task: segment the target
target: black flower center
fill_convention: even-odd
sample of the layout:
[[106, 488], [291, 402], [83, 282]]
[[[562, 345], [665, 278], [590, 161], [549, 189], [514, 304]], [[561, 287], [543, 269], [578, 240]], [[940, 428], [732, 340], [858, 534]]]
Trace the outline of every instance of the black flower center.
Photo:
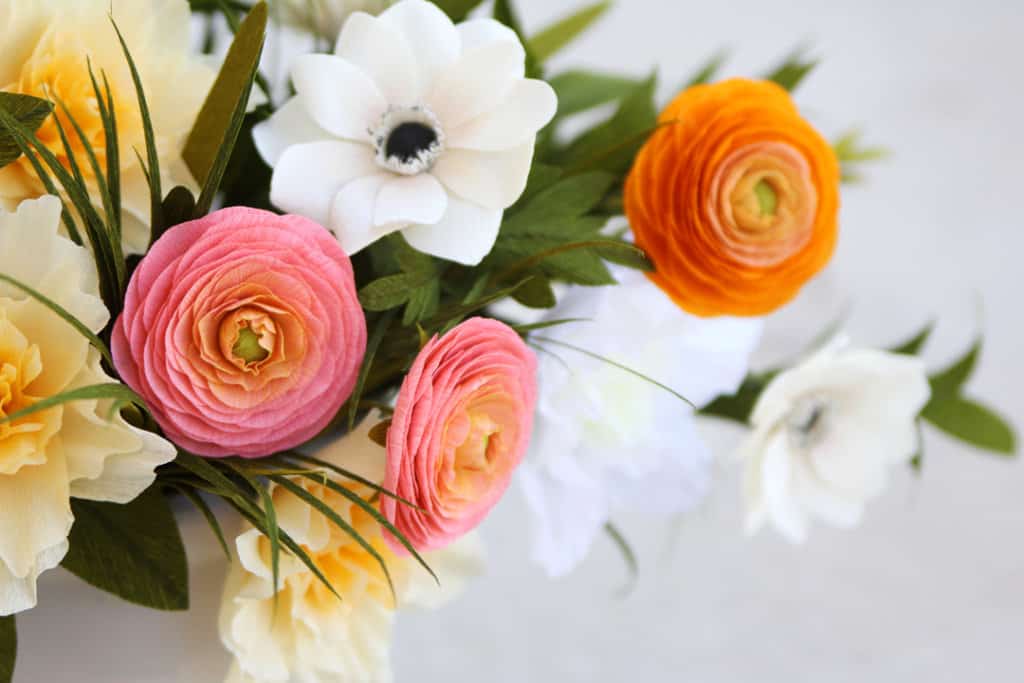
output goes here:
[[402, 162], [409, 162], [417, 159], [422, 153], [430, 150], [438, 141], [438, 134], [434, 129], [424, 123], [416, 122], [405, 122], [393, 129], [388, 137], [385, 148], [385, 154], [388, 159], [397, 158]]

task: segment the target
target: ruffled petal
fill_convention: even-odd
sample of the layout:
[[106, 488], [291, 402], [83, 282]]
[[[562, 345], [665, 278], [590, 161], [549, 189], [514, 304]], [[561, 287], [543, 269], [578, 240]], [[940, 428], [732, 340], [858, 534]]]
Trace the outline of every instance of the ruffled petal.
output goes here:
[[500, 209], [487, 209], [454, 197], [449, 197], [446, 214], [434, 225], [414, 225], [404, 229], [403, 234], [410, 245], [422, 252], [468, 266], [476, 265], [490, 252], [497, 238], [503, 213]]

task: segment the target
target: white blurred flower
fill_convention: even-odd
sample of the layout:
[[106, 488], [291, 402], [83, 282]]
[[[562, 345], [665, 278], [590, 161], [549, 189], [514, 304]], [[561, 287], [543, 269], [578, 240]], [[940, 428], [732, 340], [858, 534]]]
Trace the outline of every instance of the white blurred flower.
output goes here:
[[283, 210], [304, 215], [330, 228], [350, 255], [390, 233], [401, 230], [413, 248], [470, 266], [490, 253], [504, 212], [523, 193], [532, 161], [536, 133], [553, 118], [557, 104], [553, 88], [541, 81], [524, 78], [525, 50], [514, 32], [492, 19], [471, 20], [455, 26], [439, 8], [424, 0], [402, 0], [376, 18], [364, 13], [352, 14], [342, 30], [334, 55], [312, 54], [296, 58], [291, 72], [297, 95], [253, 132], [260, 154], [274, 169], [270, 199]]
[[[98, 79], [105, 74], [110, 84], [119, 135], [124, 249], [129, 253], [142, 254], [150, 242], [150, 196], [146, 177], [135, 150], [145, 151], [142, 121], [128, 64], [111, 21], [112, 16], [125, 38], [142, 79], [156, 136], [163, 188], [183, 185], [198, 189], [181, 156], [183, 145], [216, 75], [216, 70], [191, 50], [189, 5], [178, 0], [0, 0], [0, 90], [62, 100], [95, 150], [102, 170], [106, 171], [105, 133], [96, 103], [88, 69], [90, 63]], [[60, 109], [38, 129], [37, 138], [68, 166], [56, 121], [62, 121], [94, 204], [103, 212], [99, 188], [81, 142]], [[23, 157], [0, 169], [0, 206], [12, 211], [21, 201], [47, 194], [27, 158]]]
[[546, 319], [585, 318], [592, 322], [569, 323], [544, 330], [534, 341], [546, 350], [540, 354], [537, 421], [530, 452], [518, 474], [534, 519], [533, 558], [553, 576], [565, 575], [580, 563], [616, 507], [637, 508], [668, 515], [689, 510], [704, 497], [709, 484], [711, 454], [697, 432], [692, 408], [666, 391], [617, 367], [540, 339], [547, 338], [582, 348], [622, 364], [676, 390], [699, 407], [721, 394], [734, 392], [746, 374], [749, 357], [761, 335], [760, 320], [723, 318], [701, 319], [682, 312], [640, 273], [623, 269], [615, 273], [620, 284], [614, 287], [569, 289]]
[[[154, 482], [154, 468], [175, 458], [175, 446], [157, 436], [134, 428], [116, 414], [109, 418], [111, 400], [71, 402], [0, 424], [0, 617], [28, 609], [36, 604], [36, 580], [41, 573], [58, 565], [68, 549], [67, 537], [73, 522], [70, 497], [127, 504]], [[0, 282], [0, 418], [8, 417], [46, 398], [75, 388], [114, 381], [102, 370], [99, 352], [54, 312], [12, 285]], [[22, 202], [15, 214], [0, 209], [0, 272], [36, 290], [64, 308], [94, 332], [101, 331], [110, 317], [98, 293], [95, 267], [88, 252], [60, 234], [62, 204], [55, 196]]]
[[[237, 557], [230, 569], [221, 608], [220, 630], [223, 643], [235, 657], [227, 683], [385, 683], [391, 679], [390, 648], [396, 608], [383, 573], [372, 556], [321, 514], [283, 488], [275, 488], [272, 493], [280, 527], [306, 550], [343, 599], [339, 600], [295, 557], [282, 553], [276, 617], [269, 542], [259, 531], [250, 528], [237, 538]], [[468, 579], [482, 572], [482, 551], [477, 536], [472, 534], [441, 551], [423, 555], [440, 579], [441, 587], [412, 558], [393, 555], [376, 520], [342, 495], [310, 479], [294, 480], [326, 503], [374, 546], [386, 562], [395, 584], [399, 607], [437, 608], [457, 595]], [[355, 432], [320, 451], [316, 456], [377, 483], [383, 479], [386, 452], [367, 436], [376, 419], [368, 418]], [[339, 477], [338, 481], [369, 501], [375, 496], [370, 488]]]
[[363, 12], [376, 15], [383, 11], [391, 2], [391, 0], [271, 0], [271, 16], [281, 23], [305, 30], [318, 36], [336, 37], [347, 19], [354, 12]]
[[744, 486], [748, 530], [754, 532], [768, 522], [792, 542], [804, 541], [811, 517], [842, 528], [855, 526], [861, 519], [866, 502], [883, 491], [890, 466], [907, 464], [919, 446], [915, 420], [931, 396], [924, 364], [916, 358], [874, 350], [845, 350], [834, 344], [774, 379], [760, 396], [751, 418], [753, 432], [741, 450], [746, 469]]

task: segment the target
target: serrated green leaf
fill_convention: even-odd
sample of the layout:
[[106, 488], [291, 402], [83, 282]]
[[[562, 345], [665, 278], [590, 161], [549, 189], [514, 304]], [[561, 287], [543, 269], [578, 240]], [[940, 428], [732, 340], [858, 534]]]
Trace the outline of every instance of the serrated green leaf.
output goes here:
[[441, 286], [439, 278], [433, 277], [426, 282], [414, 288], [405, 308], [402, 325], [408, 327], [428, 318], [436, 313], [440, 304]]
[[657, 126], [657, 108], [655, 100], [656, 77], [652, 76], [633, 89], [631, 93], [623, 99], [616, 113], [607, 121], [582, 134], [561, 153], [556, 156], [558, 164], [570, 168], [573, 174], [590, 170], [602, 170], [617, 174], [625, 172], [631, 165], [636, 154]]
[[960, 392], [966, 382], [973, 373], [980, 355], [983, 341], [979, 338], [963, 356], [955, 361], [947, 368], [929, 378], [934, 396], [939, 397], [951, 396]]
[[441, 9], [455, 22], [462, 22], [472, 10], [482, 4], [483, 0], [433, 0], [434, 3]]
[[126, 505], [72, 499], [71, 504], [75, 521], [69, 536], [70, 548], [61, 564], [84, 581], [133, 603], [156, 609], [176, 611], [187, 609], [189, 604], [187, 559], [177, 524], [165, 498], [155, 486]]
[[590, 5], [567, 16], [542, 30], [529, 40], [529, 46], [533, 54], [538, 61], [543, 62], [561, 50], [583, 33], [602, 17], [610, 8], [612, 3], [607, 0]]
[[240, 25], [219, 73], [188, 137], [183, 152], [183, 159], [203, 189], [197, 203], [196, 214], [201, 215], [207, 212], [220, 185], [241, 129], [249, 99], [257, 74], [266, 34], [268, 11], [266, 2], [258, 2]]
[[16, 660], [17, 648], [16, 617], [13, 615], [0, 618], [0, 683], [12, 683]]
[[[29, 132], [35, 132], [53, 111], [53, 105], [48, 101], [27, 95], [5, 92], [0, 92], [0, 106], [23, 125]], [[22, 154], [21, 148], [8, 133], [0, 134], [0, 169], [17, 160]]]
[[574, 219], [587, 213], [601, 202], [617, 179], [615, 175], [598, 171], [568, 177], [535, 194], [523, 208], [512, 213], [504, 222], [501, 229], [501, 236], [524, 235], [552, 236], [559, 233], [564, 234], [564, 226]]
[[801, 48], [791, 53], [778, 67], [764, 77], [776, 83], [790, 92], [794, 91], [804, 79], [818, 64], [819, 60], [805, 58], [805, 49]]
[[98, 351], [111, 368], [114, 364], [110, 352], [105, 343], [84, 324], [69, 312], [51, 299], [31, 287], [8, 275], [0, 273], [0, 282], [4, 282], [20, 290], [43, 305], [67, 323], [90, 342], [93, 347]]
[[33, 414], [70, 402], [85, 400], [112, 400], [116, 403], [133, 403], [145, 408], [145, 403], [143, 399], [126, 385], [114, 382], [90, 385], [66, 391], [40, 400], [30, 406], [6, 416], [0, 417], [0, 424], [18, 420]]
[[530, 308], [541, 309], [548, 309], [553, 307], [558, 303], [549, 279], [542, 275], [535, 275], [514, 293], [512, 298], [519, 303]]
[[622, 76], [578, 70], [561, 73], [548, 81], [558, 96], [558, 107], [557, 118], [563, 118], [607, 104], [618, 101], [633, 92], [642, 82], [638, 79]]
[[1016, 436], [1008, 422], [989, 408], [975, 401], [958, 396], [940, 396], [929, 403], [922, 414], [925, 420], [946, 433], [967, 443], [987, 451], [1009, 456], [1016, 454]]
[[400, 273], [377, 279], [363, 287], [358, 294], [360, 302], [364, 309], [377, 312], [389, 310], [406, 303], [413, 294], [413, 289], [420, 284], [415, 275], [407, 273]]
[[927, 324], [921, 331], [905, 342], [891, 349], [889, 352], [902, 355], [918, 355], [927, 343], [935, 329], [935, 324], [933, 320]]

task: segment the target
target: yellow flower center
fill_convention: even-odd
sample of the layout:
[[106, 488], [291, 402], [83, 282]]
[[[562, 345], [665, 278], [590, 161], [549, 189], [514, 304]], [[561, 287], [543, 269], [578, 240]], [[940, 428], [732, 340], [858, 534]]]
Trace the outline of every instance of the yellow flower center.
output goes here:
[[[29, 95], [54, 102], [56, 112], [47, 119], [37, 131], [37, 138], [68, 168], [70, 162], [61, 139], [58, 122], [63, 126], [76, 160], [87, 181], [94, 180], [94, 175], [85, 151], [85, 142], [92, 146], [102, 171], [106, 172], [105, 132], [86, 59], [86, 50], [75, 36], [55, 31], [46, 34], [23, 65], [17, 78], [13, 83], [1, 84], [0, 90]], [[141, 120], [133, 97], [127, 98], [120, 96], [114, 74], [107, 74], [110, 87], [122, 150], [141, 149], [142, 135]], [[23, 157], [17, 162], [30, 178], [36, 177], [28, 161]], [[94, 66], [94, 72], [100, 88], [104, 92], [103, 74]], [[72, 117], [81, 129], [84, 139], [79, 138], [71, 122]]]
[[[30, 344], [24, 335], [7, 317], [4, 309], [0, 306], [0, 419], [4, 419], [37, 403], [41, 398], [31, 394], [31, 383], [42, 374], [43, 369], [39, 347]], [[61, 408], [57, 407], [0, 423], [0, 475], [14, 474], [24, 466], [44, 464], [46, 460], [45, 449], [51, 438], [60, 429], [62, 413]]]

